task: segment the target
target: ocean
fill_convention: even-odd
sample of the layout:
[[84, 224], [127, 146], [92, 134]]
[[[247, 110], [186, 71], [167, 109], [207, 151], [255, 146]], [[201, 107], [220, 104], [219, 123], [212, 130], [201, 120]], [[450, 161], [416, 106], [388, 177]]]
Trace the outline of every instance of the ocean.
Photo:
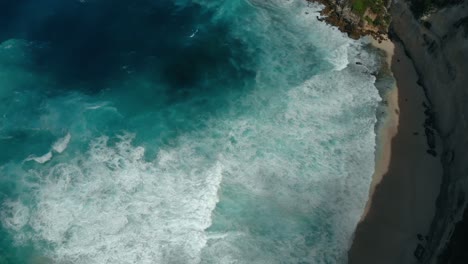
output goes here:
[[365, 40], [351, 40], [337, 29], [317, 20], [321, 6], [300, 0], [18, 0], [0, 2], [0, 263], [62, 263], [66, 264], [173, 263], [268, 263], [345, 263], [353, 232], [363, 212], [374, 167], [376, 110], [381, 100], [374, 81], [381, 59]]

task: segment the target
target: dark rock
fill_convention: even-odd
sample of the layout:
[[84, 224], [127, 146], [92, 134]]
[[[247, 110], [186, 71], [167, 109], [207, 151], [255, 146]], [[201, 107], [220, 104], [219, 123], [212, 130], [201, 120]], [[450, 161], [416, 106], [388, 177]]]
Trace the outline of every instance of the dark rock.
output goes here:
[[430, 149], [434, 149], [435, 147], [435, 135], [433, 130], [429, 128], [426, 127], [425, 130], [426, 137], [427, 139], [427, 143]]
[[459, 28], [462, 26], [466, 28], [467, 26], [468, 28], [468, 16], [463, 18], [462, 18], [456, 21], [453, 25], [454, 27], [458, 29]]
[[431, 149], [430, 149], [426, 151], [427, 153], [434, 157], [438, 156], [437, 155], [437, 152], [435, 150]]
[[454, 161], [455, 154], [453, 150], [450, 150], [446, 152], [444, 156], [445, 163], [449, 165]]
[[428, 29], [430, 29], [432, 25], [429, 21], [423, 21], [423, 26]]
[[414, 256], [415, 256], [417, 260], [421, 261], [424, 256], [425, 250], [425, 248], [420, 244], [418, 244], [417, 247], [414, 252]]
[[386, 8], [382, 8], [377, 15], [382, 20], [387, 23], [380, 23], [372, 25], [375, 32], [366, 28], [362, 14], [353, 11], [351, 1], [333, 0], [307, 0], [308, 3], [313, 2], [319, 2], [326, 6], [320, 13], [324, 18], [318, 20], [327, 22], [327, 23], [337, 27], [341, 31], [348, 34], [349, 38], [358, 39], [363, 36], [372, 35], [376, 40], [381, 41], [382, 39], [386, 39], [388, 30], [389, 22], [388, 24], [389, 15]]
[[465, 208], [462, 220], [456, 223], [453, 233], [452, 237], [446, 246], [443, 253], [439, 257], [439, 263], [452, 263], [457, 264], [468, 263], [468, 252], [467, 248], [468, 242], [468, 208]]
[[434, 39], [433, 41], [431, 41], [427, 49], [428, 49], [428, 52], [432, 54], [433, 53], [435, 52], [438, 47], [438, 45]]

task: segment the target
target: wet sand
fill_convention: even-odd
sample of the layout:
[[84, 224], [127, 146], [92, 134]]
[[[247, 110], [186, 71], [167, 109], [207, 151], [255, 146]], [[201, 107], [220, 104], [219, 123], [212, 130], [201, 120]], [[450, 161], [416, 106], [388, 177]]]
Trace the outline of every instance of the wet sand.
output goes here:
[[[399, 43], [395, 43], [394, 55], [390, 54], [391, 60], [391, 69], [396, 80], [397, 89], [390, 91], [384, 99], [388, 102], [388, 116], [378, 133], [377, 142], [376, 168], [369, 195], [369, 200], [361, 221], [358, 225], [355, 234], [354, 240], [348, 253], [350, 264], [395, 264], [416, 263], [414, 252], [418, 244], [423, 244], [435, 211], [435, 201], [437, 197], [442, 173], [442, 169], [439, 156], [435, 157], [427, 154], [428, 147], [423, 125], [426, 117], [422, 103], [426, 101], [423, 90], [417, 83], [418, 76], [415, 71], [411, 60], [405, 55], [403, 47]], [[391, 45], [387, 43], [381, 47], [392, 53]]]

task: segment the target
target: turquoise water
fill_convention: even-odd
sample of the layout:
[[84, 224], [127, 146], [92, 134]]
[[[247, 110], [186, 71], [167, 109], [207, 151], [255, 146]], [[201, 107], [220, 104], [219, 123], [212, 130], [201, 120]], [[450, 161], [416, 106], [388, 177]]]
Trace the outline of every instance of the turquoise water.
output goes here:
[[376, 108], [380, 99], [371, 74], [378, 66], [378, 59], [365, 42], [351, 40], [337, 30], [317, 20], [319, 7], [300, 0], [240, 0], [236, 1], [172, 0], [111, 1], [107, 0], [61, 1], [22, 1], [2, 5], [0, 42], [0, 263], [344, 263], [353, 232], [365, 204], [374, 163]]

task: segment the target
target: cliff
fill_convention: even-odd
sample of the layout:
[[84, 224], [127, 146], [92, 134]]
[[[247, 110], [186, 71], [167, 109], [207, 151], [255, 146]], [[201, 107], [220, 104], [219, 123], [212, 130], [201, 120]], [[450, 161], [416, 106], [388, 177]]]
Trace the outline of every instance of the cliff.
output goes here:
[[414, 18], [419, 14], [411, 11], [406, 2], [396, 0], [391, 8], [392, 22], [390, 32], [392, 38], [402, 43], [408, 55], [412, 60], [420, 78], [420, 83], [424, 88], [427, 97], [430, 102], [428, 109], [429, 117], [426, 123], [427, 127], [426, 132], [429, 142], [433, 127], [439, 134], [442, 140], [443, 151], [440, 156], [444, 171], [440, 193], [436, 204], [437, 208], [436, 215], [432, 222], [431, 231], [425, 244], [422, 244], [416, 254], [421, 263], [468, 263], [468, 254], [464, 246], [468, 244], [468, 209], [466, 209], [468, 188], [468, 106], [468, 42], [468, 2], [460, 3], [452, 6], [439, 9], [434, 9], [420, 19]]

